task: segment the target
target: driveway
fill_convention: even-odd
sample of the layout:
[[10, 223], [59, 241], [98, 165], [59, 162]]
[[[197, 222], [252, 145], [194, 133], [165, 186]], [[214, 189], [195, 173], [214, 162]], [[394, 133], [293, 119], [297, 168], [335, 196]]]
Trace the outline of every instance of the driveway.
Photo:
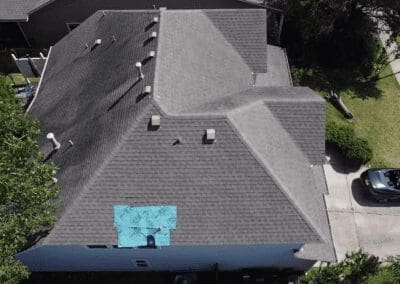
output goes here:
[[346, 165], [338, 154], [332, 150], [327, 150], [327, 157], [329, 161], [324, 167], [329, 193], [325, 197], [332, 234], [338, 260], [343, 259], [346, 252], [361, 249], [382, 258], [392, 255], [400, 255], [400, 201], [392, 201], [385, 204], [381, 204], [370, 200], [362, 187], [359, 176], [366, 168], [355, 169]]

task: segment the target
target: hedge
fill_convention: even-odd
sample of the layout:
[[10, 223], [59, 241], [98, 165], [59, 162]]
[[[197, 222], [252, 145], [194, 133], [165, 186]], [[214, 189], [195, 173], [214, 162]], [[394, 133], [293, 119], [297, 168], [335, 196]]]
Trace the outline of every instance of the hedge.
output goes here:
[[336, 146], [345, 157], [350, 160], [364, 164], [372, 159], [373, 152], [369, 145], [367, 140], [357, 137], [354, 131], [354, 129], [348, 126], [340, 126], [333, 122], [328, 122], [326, 129], [326, 141]]

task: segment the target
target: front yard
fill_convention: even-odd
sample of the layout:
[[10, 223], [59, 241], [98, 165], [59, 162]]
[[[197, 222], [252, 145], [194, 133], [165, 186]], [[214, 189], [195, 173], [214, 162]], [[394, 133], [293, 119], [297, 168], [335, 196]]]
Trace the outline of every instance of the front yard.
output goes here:
[[[382, 166], [391, 167], [400, 167], [400, 87], [394, 76], [388, 76], [393, 71], [388, 66], [381, 75], [381, 78], [375, 86], [376, 90], [367, 89], [361, 90], [356, 90], [349, 88], [340, 92], [345, 103], [356, 117], [353, 121], [346, 120], [340, 112], [330, 103], [327, 104], [327, 120], [331, 120], [343, 124], [347, 124], [353, 126], [358, 136], [367, 139], [373, 151], [373, 159], [368, 163], [373, 167], [378, 167]], [[326, 94], [322, 90], [321, 94]], [[371, 96], [365, 94], [375, 94]], [[376, 93], [377, 90], [380, 94]]]

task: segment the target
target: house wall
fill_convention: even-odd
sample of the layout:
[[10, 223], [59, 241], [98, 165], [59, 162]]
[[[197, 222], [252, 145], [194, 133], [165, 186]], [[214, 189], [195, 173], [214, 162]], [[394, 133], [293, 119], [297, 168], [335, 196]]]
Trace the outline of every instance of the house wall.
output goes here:
[[[90, 248], [83, 246], [72, 245], [66, 246], [43, 246], [27, 250], [18, 254], [16, 258], [28, 266], [31, 271], [144, 271], [148, 270], [155, 271], [179, 271], [208, 270], [212, 269], [214, 264], [218, 262], [220, 270], [235, 270], [245, 268], [291, 268], [297, 270], [303, 270], [308, 268], [315, 262], [295, 258], [293, 251], [300, 248], [301, 244], [277, 244], [275, 245], [231, 246], [175, 246], [152, 249], [142, 249], [138, 248], [120, 249], [109, 246], [105, 248]], [[146, 260], [149, 264], [149, 268], [138, 268], [135, 260]]]
[[247, 4], [234, 0], [203, 0], [199, 1], [189, 0], [156, 0], [152, 1], [142, 0], [92, 0], [88, 1], [74, 0], [55, 0], [55, 1], [29, 16], [29, 22], [23, 24], [23, 28], [28, 36], [30, 44], [35, 47], [46, 48], [53, 45], [69, 32], [66, 23], [78, 23], [82, 22], [96, 11], [106, 9], [154, 9], [153, 4], [156, 8], [163, 7], [170, 9], [205, 9], [228, 8], [247, 8], [252, 7]]

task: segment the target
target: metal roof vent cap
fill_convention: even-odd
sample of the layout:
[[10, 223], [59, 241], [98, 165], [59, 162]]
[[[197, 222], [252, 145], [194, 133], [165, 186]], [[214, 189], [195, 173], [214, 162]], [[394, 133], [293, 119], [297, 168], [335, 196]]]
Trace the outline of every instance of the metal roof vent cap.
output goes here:
[[158, 18], [157, 16], [153, 18], [152, 22], [153, 24], [157, 24], [159, 21], [159, 16]]
[[57, 150], [60, 149], [61, 145], [56, 139], [54, 133], [51, 132], [47, 134], [46, 137], [48, 139], [51, 141], [53, 148], [53, 150]]
[[157, 38], [157, 32], [152, 32], [150, 37], [153, 38]]
[[207, 129], [206, 132], [206, 136], [205, 134], [206, 138], [205, 136], [207, 142], [209, 143], [213, 143], [214, 142], [216, 137], [216, 133], [215, 129]]
[[156, 55], [155, 51], [150, 51], [148, 54], [148, 58], [152, 58], [155, 57], [155, 53]]
[[152, 115], [151, 118], [151, 126], [154, 127], [160, 127], [160, 122], [161, 118], [160, 115]]
[[145, 86], [144, 90], [144, 94], [150, 94], [152, 90], [151, 86]]
[[102, 41], [101, 39], [96, 39], [92, 47], [91, 46], [91, 51], [92, 51], [97, 47], [100, 45], [101, 45]]
[[136, 65], [135, 65], [139, 72], [139, 77], [140, 79], [144, 79], [145, 76], [144, 75], [142, 69], [142, 63], [140, 62], [136, 62]]

